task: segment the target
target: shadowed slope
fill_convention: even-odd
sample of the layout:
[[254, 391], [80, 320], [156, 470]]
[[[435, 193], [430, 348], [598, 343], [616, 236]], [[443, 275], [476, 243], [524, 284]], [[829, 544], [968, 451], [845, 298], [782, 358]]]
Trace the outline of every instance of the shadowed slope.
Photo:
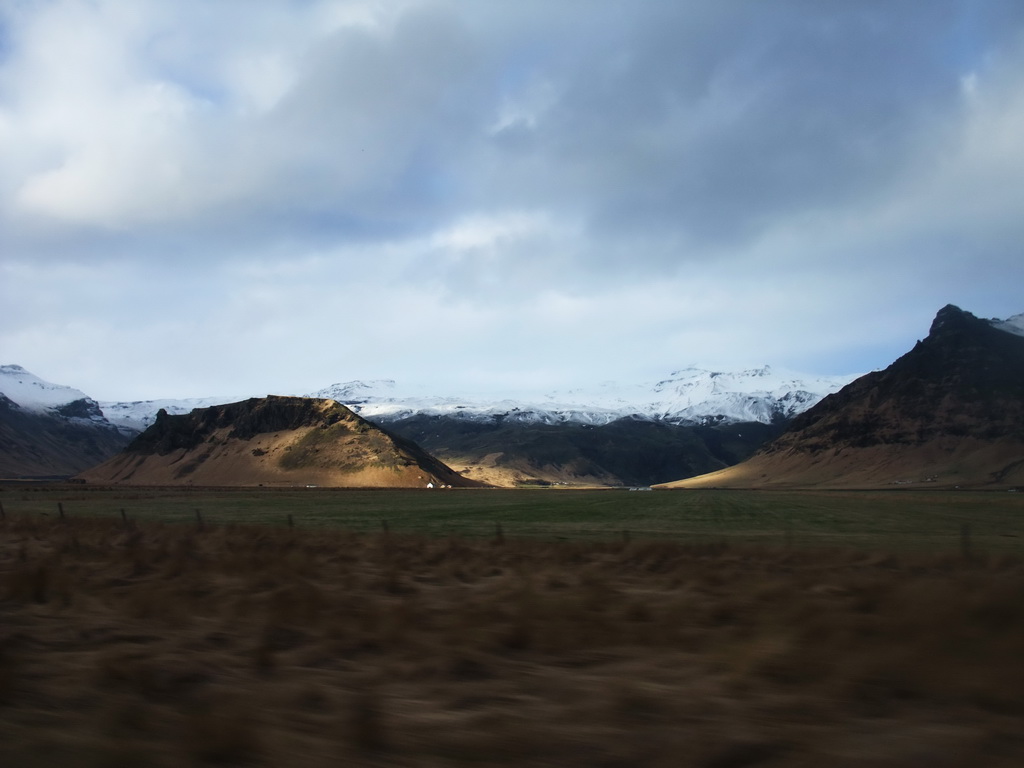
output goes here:
[[85, 417], [90, 403], [80, 400], [67, 404], [62, 410], [49, 413], [39, 413], [23, 408], [0, 393], [0, 477], [69, 476], [108, 458], [124, 447], [129, 439], [108, 423], [90, 423]]
[[781, 431], [781, 426], [753, 423], [706, 426], [680, 425], [636, 419], [622, 419], [602, 425], [569, 423], [551, 424], [476, 420], [442, 416], [418, 415], [387, 423], [387, 428], [412, 440], [469, 477], [500, 486], [559, 485], [640, 486], [707, 472], [735, 463], [751, 455], [758, 446]]

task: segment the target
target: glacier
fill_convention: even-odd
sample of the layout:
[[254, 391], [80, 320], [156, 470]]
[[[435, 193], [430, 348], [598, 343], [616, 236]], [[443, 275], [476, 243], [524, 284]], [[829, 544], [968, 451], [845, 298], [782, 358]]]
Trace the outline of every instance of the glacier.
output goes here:
[[601, 425], [625, 418], [659, 421], [683, 425], [752, 422], [770, 423], [791, 418], [854, 380], [858, 376], [809, 376], [767, 366], [738, 372], [721, 372], [692, 367], [673, 372], [669, 377], [655, 383], [635, 385], [604, 382], [594, 386], [529, 395], [426, 396], [400, 392], [392, 380], [342, 382], [311, 393], [307, 396], [334, 399], [348, 406], [367, 419], [388, 422], [419, 414], [485, 421], [515, 421], [546, 424], [569, 423]]

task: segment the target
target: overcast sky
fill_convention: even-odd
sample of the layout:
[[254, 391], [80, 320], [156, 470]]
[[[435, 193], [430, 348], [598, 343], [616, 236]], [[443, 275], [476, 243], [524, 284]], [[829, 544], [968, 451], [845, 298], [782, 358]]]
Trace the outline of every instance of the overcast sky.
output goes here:
[[389, 378], [438, 394], [559, 388], [603, 380], [647, 382], [689, 365], [732, 370], [768, 364], [816, 374], [857, 373], [886, 366], [925, 335], [936, 311], [949, 302], [987, 318], [1024, 313], [1024, 3], [1017, 0], [665, 0], [465, 0], [461, 2], [306, 0], [0, 0], [0, 359], [103, 399], [302, 393], [352, 379]]

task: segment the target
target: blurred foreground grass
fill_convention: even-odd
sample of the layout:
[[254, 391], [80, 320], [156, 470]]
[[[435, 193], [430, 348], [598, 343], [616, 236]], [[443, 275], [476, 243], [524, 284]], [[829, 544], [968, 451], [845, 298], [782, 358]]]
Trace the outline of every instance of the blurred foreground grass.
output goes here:
[[[235, 765], [263, 768], [519, 766], [697, 768], [866, 768], [982, 766], [1012, 768], [1024, 765], [1024, 561], [1018, 554], [897, 554], [781, 546], [774, 543], [688, 542], [610, 536], [626, 508], [642, 519], [671, 521], [689, 494], [626, 494], [449, 494], [463, 522], [484, 534], [498, 511], [511, 522], [516, 503], [537, 515], [550, 502], [588, 539], [435, 536], [396, 531], [415, 518], [414, 508], [395, 515], [402, 493], [254, 496], [266, 525], [170, 523], [87, 516], [85, 499], [128, 507], [128, 497], [100, 493], [64, 498], [65, 516], [25, 513], [6, 491], [0, 530], [0, 767], [162, 768]], [[365, 500], [365, 525], [390, 500], [391, 532], [357, 533], [341, 529], [351, 518], [321, 516], [336, 527], [308, 525], [318, 499], [328, 509]], [[719, 536], [727, 521], [749, 531], [754, 508], [740, 496], [712, 495], [719, 516], [704, 523]], [[240, 514], [245, 495], [199, 496], [210, 517]], [[137, 498], [138, 509], [188, 516], [190, 506], [172, 497]], [[821, 500], [809, 501], [800, 521], [836, 513]], [[284, 509], [303, 509], [302, 524], [291, 530], [278, 524]], [[877, 503], [865, 517], [879, 530]], [[43, 511], [58, 499], [39, 491]], [[420, 494], [426, 507], [443, 499]]]

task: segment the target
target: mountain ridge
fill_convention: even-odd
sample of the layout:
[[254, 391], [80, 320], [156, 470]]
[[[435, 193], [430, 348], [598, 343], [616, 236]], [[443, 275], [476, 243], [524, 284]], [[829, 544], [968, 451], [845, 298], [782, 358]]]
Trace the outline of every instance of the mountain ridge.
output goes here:
[[853, 376], [814, 377], [776, 369], [767, 366], [736, 372], [722, 372], [692, 367], [675, 371], [667, 378], [652, 384], [625, 385], [609, 382], [588, 389], [580, 388], [524, 397], [418, 397], [396, 393], [393, 380], [382, 380], [384, 392], [365, 382], [342, 382], [312, 393], [313, 397], [330, 397], [345, 403], [346, 397], [355, 409], [367, 418], [392, 421], [416, 414], [483, 420], [507, 420], [551, 424], [570, 422], [597, 426], [628, 417], [696, 426], [712, 423], [773, 422], [790, 418], [848, 382]]
[[952, 486], [1012, 486], [1024, 484], [1024, 334], [1014, 322], [984, 320], [949, 304], [937, 313], [927, 336], [884, 370], [864, 375], [794, 419], [784, 433], [744, 463], [710, 474], [669, 483], [666, 487], [768, 487], [772, 486], [871, 487], [924, 482]]
[[[494, 395], [423, 395], [404, 389], [393, 379], [354, 380], [336, 383], [298, 396], [336, 400], [371, 420], [388, 423], [416, 415], [439, 416], [486, 421], [515, 421], [539, 424], [572, 423], [602, 425], [627, 417], [689, 425], [759, 421], [766, 424], [788, 419], [850, 381], [854, 376], [811, 376], [765, 366], [738, 372], [713, 371], [694, 367], [681, 369], [654, 384], [620, 384], [612, 382], [538, 394], [501, 393]], [[223, 397], [140, 401], [100, 402], [103, 412], [112, 423], [139, 431], [149, 426], [161, 408], [173, 415], [222, 403]]]
[[[625, 385], [609, 382], [533, 395], [455, 396], [434, 397], [419, 395], [390, 379], [352, 380], [319, 390], [311, 396], [338, 400], [360, 415], [418, 443], [467, 474], [489, 482], [539, 482], [628, 483], [663, 482], [672, 465], [659, 456], [648, 462], [658, 472], [639, 473], [631, 457], [614, 446], [618, 442], [634, 443], [639, 453], [650, 458], [656, 446], [675, 457], [680, 470], [709, 472], [719, 461], [729, 465], [743, 460], [791, 422], [801, 425], [804, 413], [846, 390], [852, 377], [814, 377], [764, 366], [731, 372], [685, 367], [654, 383]], [[17, 365], [0, 365], [0, 472], [6, 474], [67, 475], [104, 459], [154, 423], [160, 411], [176, 416], [223, 404], [226, 398], [201, 398], [99, 403], [75, 388], [47, 383]], [[987, 328], [1024, 338], [1024, 313], [1002, 320], [963, 319], [962, 311], [950, 304], [937, 314], [929, 335], [940, 335], [970, 322], [975, 330]], [[551, 463], [559, 455], [566, 466]], [[926, 430], [927, 424], [921, 420], [917, 430]], [[85, 429], [74, 436], [66, 430]], [[843, 437], [838, 433], [820, 441]]]
[[139, 485], [278, 486], [385, 487], [467, 486], [477, 484], [465, 479], [409, 441], [378, 428], [336, 401], [296, 397], [270, 396], [194, 410], [186, 415], [171, 415], [161, 410], [153, 424], [117, 456], [80, 474], [79, 478], [91, 483]]
[[[511, 399], [473, 402], [458, 398], [409, 398], [393, 380], [356, 380], [313, 393], [350, 404], [353, 410], [413, 441], [480, 482], [504, 484], [643, 485], [673, 478], [672, 466], [695, 474], [742, 460], [795, 411], [818, 398], [794, 386], [798, 379], [765, 366], [738, 373], [713, 372], [694, 368], [681, 369], [653, 385], [618, 385], [607, 381], [590, 390], [582, 388], [542, 396], [532, 404]], [[98, 403], [74, 388], [46, 383], [19, 366], [7, 366], [5, 371], [19, 379], [18, 395], [51, 418], [85, 419], [95, 426], [119, 430], [119, 442], [90, 450], [70, 464], [46, 463], [45, 471], [32, 471], [31, 462], [18, 464], [16, 474], [73, 474], [111, 457], [128, 439], [154, 425], [159, 413], [181, 415], [223, 404], [223, 398]], [[768, 431], [754, 427], [716, 432], [715, 426], [741, 425], [740, 417], [772, 425]], [[42, 433], [42, 429], [18, 422], [26, 433]], [[639, 468], [637, 456], [645, 457], [649, 468]], [[615, 446], [623, 442], [633, 446], [629, 451]], [[571, 404], [584, 403], [593, 396], [598, 405]], [[583, 427], [599, 429], [594, 433], [581, 432]]]

